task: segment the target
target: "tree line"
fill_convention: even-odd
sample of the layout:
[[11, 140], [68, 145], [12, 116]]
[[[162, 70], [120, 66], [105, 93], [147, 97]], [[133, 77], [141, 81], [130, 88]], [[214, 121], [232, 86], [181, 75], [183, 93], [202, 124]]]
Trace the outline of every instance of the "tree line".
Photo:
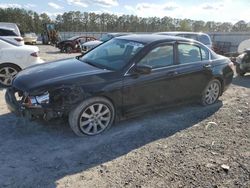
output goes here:
[[15, 8], [0, 9], [0, 22], [10, 22], [17, 23], [20, 29], [21, 33], [32, 32], [39, 33], [43, 33], [43, 24], [48, 23], [54, 23], [58, 31], [64, 32], [68, 31], [69, 32], [150, 32], [173, 31], [216, 32], [245, 32], [250, 31], [250, 25], [242, 20], [234, 24], [227, 22], [218, 22], [210, 21], [206, 22], [199, 20], [183, 19], [179, 19], [173, 18], [166, 16], [162, 18], [156, 17], [152, 17], [146, 18], [140, 17], [133, 15], [123, 15], [119, 16], [114, 14], [104, 13], [100, 14], [76, 11], [65, 12], [61, 15], [57, 15], [55, 19], [51, 19], [46, 13], [39, 14], [36, 12], [30, 10]]

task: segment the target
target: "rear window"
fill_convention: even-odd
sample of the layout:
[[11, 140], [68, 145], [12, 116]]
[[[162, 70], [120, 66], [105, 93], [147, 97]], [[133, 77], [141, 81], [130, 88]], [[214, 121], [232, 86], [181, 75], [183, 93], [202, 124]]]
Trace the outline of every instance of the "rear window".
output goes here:
[[0, 36], [18, 36], [14, 31], [5, 29], [0, 29]]
[[206, 35], [199, 35], [198, 40], [202, 43], [206, 45], [212, 44], [211, 43], [211, 42], [208, 36]]

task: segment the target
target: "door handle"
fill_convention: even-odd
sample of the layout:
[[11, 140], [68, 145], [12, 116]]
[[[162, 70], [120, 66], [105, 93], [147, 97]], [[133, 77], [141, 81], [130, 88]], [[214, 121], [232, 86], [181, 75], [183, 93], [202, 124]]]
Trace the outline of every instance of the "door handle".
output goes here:
[[211, 67], [211, 64], [205, 64], [202, 66], [206, 69], [211, 69], [212, 65]]

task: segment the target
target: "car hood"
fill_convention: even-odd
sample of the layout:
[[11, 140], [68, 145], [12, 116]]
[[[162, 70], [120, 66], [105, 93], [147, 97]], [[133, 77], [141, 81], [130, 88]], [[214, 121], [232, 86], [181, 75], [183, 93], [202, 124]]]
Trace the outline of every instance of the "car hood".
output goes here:
[[104, 42], [97, 40], [93, 40], [95, 41], [89, 41], [82, 44], [82, 46], [91, 47], [92, 46], [96, 46]]
[[56, 87], [64, 85], [82, 85], [86, 83], [93, 83], [99, 81], [98, 75], [107, 73], [111, 71], [98, 68], [90, 65], [75, 58], [68, 59], [57, 61], [45, 63], [38, 65], [32, 66], [18, 73], [13, 81], [12, 86], [20, 90], [30, 93], [47, 90]]

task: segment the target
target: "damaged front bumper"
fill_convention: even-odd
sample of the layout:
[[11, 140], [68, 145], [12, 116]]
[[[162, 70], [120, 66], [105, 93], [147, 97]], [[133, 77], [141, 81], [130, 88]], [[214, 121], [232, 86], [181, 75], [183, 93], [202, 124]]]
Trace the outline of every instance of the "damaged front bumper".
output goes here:
[[34, 105], [27, 103], [27, 96], [21, 92], [16, 90], [13, 88], [8, 88], [5, 94], [5, 99], [8, 109], [12, 112], [19, 116], [21, 116], [25, 117], [29, 119], [42, 118], [46, 120], [49, 120], [55, 118], [62, 117], [62, 116], [64, 112], [60, 109], [51, 108], [51, 107], [43, 105]]

